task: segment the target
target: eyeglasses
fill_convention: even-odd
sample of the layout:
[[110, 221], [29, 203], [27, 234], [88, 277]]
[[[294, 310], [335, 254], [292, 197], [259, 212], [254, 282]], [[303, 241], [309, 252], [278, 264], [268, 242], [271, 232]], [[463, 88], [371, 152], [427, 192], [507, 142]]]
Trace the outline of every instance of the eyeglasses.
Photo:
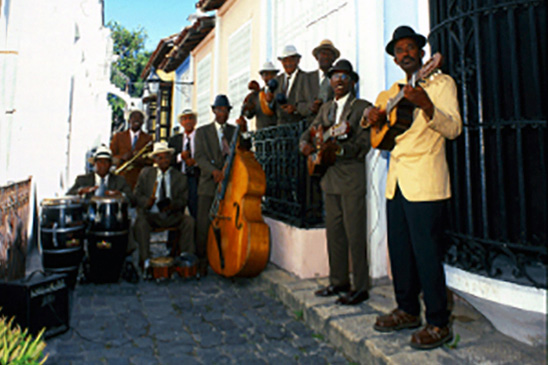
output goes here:
[[350, 77], [348, 74], [340, 72], [332, 74], [331, 79], [335, 81], [339, 80], [345, 81], [350, 79]]

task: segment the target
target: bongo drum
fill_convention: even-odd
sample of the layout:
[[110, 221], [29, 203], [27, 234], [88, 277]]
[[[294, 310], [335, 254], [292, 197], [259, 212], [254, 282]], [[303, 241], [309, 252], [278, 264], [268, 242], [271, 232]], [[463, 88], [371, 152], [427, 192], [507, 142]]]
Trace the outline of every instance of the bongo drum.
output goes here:
[[158, 257], [150, 259], [149, 264], [149, 272], [152, 278], [157, 279], [157, 280], [162, 279], [171, 278], [173, 273], [173, 269], [174, 259], [171, 257]]
[[180, 277], [184, 278], [188, 278], [195, 277], [197, 273], [197, 269], [198, 259], [195, 255], [188, 253], [183, 253], [174, 259], [174, 270]]
[[41, 203], [40, 228], [40, 246], [42, 257], [42, 263], [45, 271], [51, 273], [62, 273], [67, 274], [67, 286], [74, 289], [79, 268], [83, 255], [83, 245], [85, 237], [85, 218], [83, 204], [82, 200], [75, 196], [67, 196], [58, 198], [44, 199]]
[[90, 199], [88, 206], [88, 221], [87, 244], [89, 260], [89, 268], [88, 279], [93, 282], [98, 283], [118, 282], [128, 246], [129, 232], [128, 205], [127, 200], [123, 197], [101, 197], [95, 196]]

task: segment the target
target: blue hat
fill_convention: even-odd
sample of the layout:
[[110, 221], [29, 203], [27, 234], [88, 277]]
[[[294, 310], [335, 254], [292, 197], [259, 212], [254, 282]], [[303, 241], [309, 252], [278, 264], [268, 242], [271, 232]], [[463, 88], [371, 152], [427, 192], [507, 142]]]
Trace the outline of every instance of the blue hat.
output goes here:
[[232, 107], [229, 102], [229, 100], [227, 96], [222, 94], [218, 95], [217, 95], [213, 104], [211, 107], [213, 108], [218, 107], [226, 107], [229, 109], [233, 108]]
[[407, 26], [401, 26], [396, 28], [393, 34], [392, 40], [388, 43], [385, 49], [388, 54], [394, 56], [394, 47], [395, 43], [401, 39], [406, 38], [410, 38], [414, 39], [417, 44], [418, 48], [423, 48], [426, 43], [426, 38], [421, 35], [416, 33], [411, 27]]

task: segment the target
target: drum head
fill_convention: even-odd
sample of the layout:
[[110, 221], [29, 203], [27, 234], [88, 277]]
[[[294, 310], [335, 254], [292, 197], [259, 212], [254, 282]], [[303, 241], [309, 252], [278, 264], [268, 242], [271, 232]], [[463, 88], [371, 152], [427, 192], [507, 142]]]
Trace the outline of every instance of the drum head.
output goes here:
[[98, 196], [92, 196], [90, 200], [93, 204], [93, 202], [101, 204], [120, 203], [126, 203], [127, 199], [123, 196], [106, 196], [102, 197]]
[[83, 201], [80, 197], [76, 196], [62, 196], [64, 197], [50, 198], [42, 199], [41, 206], [46, 207], [65, 206], [63, 207], [81, 205]]
[[158, 258], [154, 258], [150, 259], [150, 263], [151, 267], [168, 267], [173, 265], [173, 263], [174, 259], [171, 257], [156, 257]]

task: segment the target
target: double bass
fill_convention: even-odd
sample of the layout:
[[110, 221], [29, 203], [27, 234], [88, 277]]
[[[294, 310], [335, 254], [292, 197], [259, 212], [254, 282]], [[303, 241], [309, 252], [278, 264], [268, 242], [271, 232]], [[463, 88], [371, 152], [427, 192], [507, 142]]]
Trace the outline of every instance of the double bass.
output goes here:
[[239, 146], [240, 125], [238, 125], [230, 145], [230, 152], [223, 167], [224, 177], [219, 185], [212, 205], [209, 212], [209, 216], [211, 223], [208, 234], [207, 249], [208, 260], [211, 267], [217, 274], [227, 277], [253, 277], [258, 275], [265, 267], [268, 261], [270, 252], [270, 237], [269, 227], [263, 221], [261, 209], [261, 200], [266, 188], [266, 179], [264, 171], [252, 152]]

